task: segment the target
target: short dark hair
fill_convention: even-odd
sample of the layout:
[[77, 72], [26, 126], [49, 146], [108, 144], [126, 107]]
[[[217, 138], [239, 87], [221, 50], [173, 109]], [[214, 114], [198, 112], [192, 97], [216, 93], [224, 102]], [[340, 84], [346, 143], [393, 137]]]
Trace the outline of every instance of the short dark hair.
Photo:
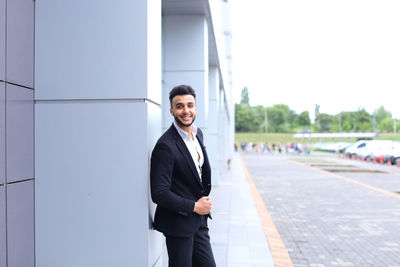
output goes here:
[[179, 85], [177, 86], [176, 86], [170, 91], [169, 96], [170, 104], [172, 107], [172, 101], [175, 96], [180, 95], [192, 95], [196, 100], [196, 95], [195, 91], [191, 86], [187, 85]]

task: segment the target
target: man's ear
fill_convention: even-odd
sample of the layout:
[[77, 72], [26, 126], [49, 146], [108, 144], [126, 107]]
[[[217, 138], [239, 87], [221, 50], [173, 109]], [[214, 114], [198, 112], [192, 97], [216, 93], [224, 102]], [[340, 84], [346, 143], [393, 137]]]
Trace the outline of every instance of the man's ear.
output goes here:
[[173, 111], [171, 106], [170, 110], [170, 114], [173, 115]]

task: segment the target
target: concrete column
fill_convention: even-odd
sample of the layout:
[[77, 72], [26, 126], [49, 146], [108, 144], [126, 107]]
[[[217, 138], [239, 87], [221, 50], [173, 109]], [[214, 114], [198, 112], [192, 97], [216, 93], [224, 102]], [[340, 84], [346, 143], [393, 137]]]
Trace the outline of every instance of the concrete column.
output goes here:
[[219, 72], [217, 67], [209, 67], [209, 113], [207, 125], [208, 125], [207, 147], [212, 169], [212, 184], [217, 185], [219, 180], [220, 172], [220, 165], [218, 162], [221, 156], [221, 152], [218, 147], [219, 139], [219, 123], [218, 119], [220, 106], [219, 105], [219, 95], [220, 87], [219, 76]]
[[208, 101], [209, 101], [208, 92], [208, 75], [209, 69], [208, 56], [208, 31], [206, 18], [201, 15], [167, 15], [163, 17], [163, 77], [164, 82], [163, 95], [163, 106], [162, 117], [163, 131], [169, 128], [173, 120], [169, 112], [170, 107], [169, 98], [169, 92], [175, 85], [186, 84], [192, 86], [195, 90], [197, 95], [196, 99], [198, 112], [195, 124], [207, 133]]
[[227, 166], [226, 161], [226, 150], [225, 141], [226, 137], [225, 133], [226, 121], [225, 104], [224, 99], [224, 95], [222, 90], [219, 90], [219, 101], [218, 122], [219, 120], [218, 127], [218, 148], [220, 152], [220, 156], [218, 160], [218, 164], [221, 169], [222, 170], [226, 170]]
[[35, 26], [36, 37], [35, 42], [35, 169], [36, 177], [35, 190], [36, 266], [80, 267], [89, 266], [103, 267], [114, 266], [161, 266], [162, 236], [151, 229], [151, 213], [154, 207], [150, 199], [148, 187], [149, 161], [150, 152], [161, 131], [161, 1], [145, 0], [97, 1], [93, 0], [85, 1], [76, 0], [64, 1], [42, 0], [36, 2]]

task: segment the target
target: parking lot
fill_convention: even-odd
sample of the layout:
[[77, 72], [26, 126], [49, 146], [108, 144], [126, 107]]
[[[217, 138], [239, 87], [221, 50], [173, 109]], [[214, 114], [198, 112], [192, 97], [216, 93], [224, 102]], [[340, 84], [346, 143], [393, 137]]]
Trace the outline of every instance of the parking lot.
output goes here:
[[264, 153], [241, 153], [241, 154], [283, 241], [295, 266], [400, 266], [400, 167], [369, 163], [357, 160], [343, 159], [334, 154], [322, 153], [313, 153], [309, 155], [299, 155]]

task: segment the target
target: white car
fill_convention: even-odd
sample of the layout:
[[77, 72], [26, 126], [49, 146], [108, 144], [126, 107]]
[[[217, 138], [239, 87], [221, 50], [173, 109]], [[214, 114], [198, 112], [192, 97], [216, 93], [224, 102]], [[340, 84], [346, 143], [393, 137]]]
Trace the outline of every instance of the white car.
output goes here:
[[391, 153], [393, 148], [393, 141], [389, 140], [373, 140], [366, 145], [365, 148], [360, 151], [359, 152], [359, 157], [366, 160], [371, 161], [378, 158], [380, 163], [383, 160], [384, 156]]
[[369, 140], [360, 140], [355, 143], [351, 145], [344, 150], [344, 154], [348, 157], [351, 158], [355, 156], [357, 156], [358, 152], [365, 147], [366, 147], [368, 142], [372, 142]]
[[382, 163], [387, 163], [389, 160], [392, 165], [396, 165], [400, 164], [400, 142], [398, 141], [393, 141], [393, 143], [391, 151], [389, 151], [389, 153], [385, 155], [382, 161], [384, 162]]

